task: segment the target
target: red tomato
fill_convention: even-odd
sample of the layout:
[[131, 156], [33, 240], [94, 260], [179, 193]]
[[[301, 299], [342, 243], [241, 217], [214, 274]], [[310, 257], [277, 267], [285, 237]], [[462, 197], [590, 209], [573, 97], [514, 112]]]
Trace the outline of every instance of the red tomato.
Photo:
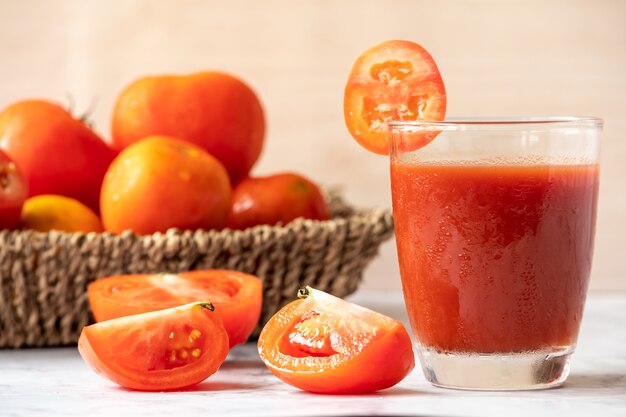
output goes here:
[[260, 156], [264, 142], [265, 124], [263, 109], [258, 98], [252, 89], [237, 77], [228, 74], [212, 71], [208, 71], [184, 76], [152, 76], [138, 79], [121, 92], [113, 109], [112, 132], [113, 146], [119, 150], [147, 136], [154, 135], [168, 135], [188, 141], [204, 149], [218, 159], [226, 167], [233, 185], [245, 177]]
[[259, 321], [262, 303], [262, 282], [258, 277], [240, 272], [227, 270], [201, 270], [174, 274], [142, 275], [123, 275], [99, 279], [88, 286], [89, 302], [96, 321], [103, 321], [125, 316], [169, 308], [196, 301], [209, 300], [216, 306], [215, 314], [220, 317], [229, 336], [229, 347], [245, 342]]
[[211, 304], [207, 302], [199, 302], [164, 310], [115, 319], [87, 326], [83, 329], [78, 342], [78, 349], [84, 360], [98, 373], [124, 387], [138, 390], [153, 391], [172, 390], [191, 386], [204, 380], [218, 370], [228, 354], [228, 337]]
[[57, 194], [76, 199], [95, 211], [99, 211], [99, 198], [101, 183], [108, 166], [115, 154], [91, 129], [82, 122], [73, 118], [65, 109], [56, 104], [40, 100], [28, 100], [15, 103], [0, 112], [0, 146], [20, 168], [28, 182], [29, 196], [45, 194]]
[[157, 232], [164, 232], [171, 228], [185, 229], [220, 229], [225, 227], [230, 206], [232, 190], [226, 170], [218, 160], [204, 150], [190, 143], [165, 136], [151, 136], [140, 141], [123, 150], [113, 162], [107, 171], [102, 185], [101, 200], [101, 215], [104, 229], [118, 234], [125, 230], [131, 230], [138, 234], [149, 234]]
[[264, 224], [272, 225], [279, 223], [286, 224], [299, 217], [317, 220], [326, 220], [330, 218], [329, 209], [321, 192], [317, 185], [308, 179], [300, 175], [292, 173], [282, 173], [265, 177], [247, 178], [240, 182], [234, 189], [231, 207], [227, 223], [228, 227], [235, 229], [243, 229], [257, 225]]
[[12, 229], [16, 227], [20, 220], [21, 211], [28, 194], [26, 181], [24, 177], [17, 166], [5, 153], [0, 150], [0, 229]]
[[401, 323], [386, 316], [340, 299], [323, 292], [308, 287], [299, 292], [301, 299], [288, 304], [272, 317], [262, 330], [258, 344], [259, 354], [272, 373], [285, 382], [303, 390], [320, 393], [333, 394], [364, 393], [388, 388], [401, 381], [414, 367], [415, 362], [410, 337]]
[[[346, 124], [353, 137], [366, 149], [379, 154], [389, 154], [389, 145], [385, 128], [389, 121], [443, 120], [446, 109], [446, 95], [444, 85], [435, 62], [426, 50], [413, 42], [396, 40], [382, 43], [364, 52], [357, 60], [352, 69], [345, 89], [344, 100], [344, 115]], [[411, 148], [415, 149], [426, 144], [434, 135], [420, 137], [415, 134], [415, 140], [422, 142]]]

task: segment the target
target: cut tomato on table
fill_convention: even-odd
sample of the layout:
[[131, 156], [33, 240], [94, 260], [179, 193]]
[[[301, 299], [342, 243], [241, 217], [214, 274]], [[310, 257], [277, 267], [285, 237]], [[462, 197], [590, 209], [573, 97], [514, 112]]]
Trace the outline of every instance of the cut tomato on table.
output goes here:
[[262, 330], [258, 344], [259, 354], [271, 372], [286, 383], [306, 391], [330, 394], [343, 394], [371, 392], [391, 387], [401, 381], [414, 367], [415, 362], [409, 335], [401, 323], [389, 317], [333, 296], [324, 292], [308, 287], [299, 291], [300, 299], [288, 304], [273, 316]]
[[226, 358], [228, 351], [228, 337], [219, 318], [213, 311], [213, 306], [208, 302], [198, 302], [170, 309], [124, 317], [90, 325], [83, 329], [78, 342], [78, 349], [84, 360], [98, 373], [124, 387], [137, 390], [154, 391], [172, 390], [188, 387], [201, 382], [217, 371]]
[[258, 322], [260, 316], [262, 303], [262, 282], [258, 277], [240, 272], [227, 270], [200, 270], [174, 274], [136, 275], [123, 275], [99, 279], [89, 285], [88, 295], [91, 308], [97, 322], [125, 316], [169, 308], [196, 301], [209, 300], [216, 306], [215, 314], [221, 318], [229, 337], [231, 347], [246, 341]]
[[[446, 108], [446, 96], [444, 84], [435, 62], [429, 53], [419, 45], [409, 41], [394, 40], [382, 43], [364, 52], [357, 60], [352, 69], [345, 89], [344, 102], [344, 115], [346, 124], [353, 137], [366, 149], [379, 154], [389, 154], [389, 145], [386, 133], [386, 124], [391, 121], [414, 121], [421, 120], [440, 121], [444, 119]], [[435, 135], [414, 136], [418, 142], [413, 148], [416, 149], [426, 144]]]

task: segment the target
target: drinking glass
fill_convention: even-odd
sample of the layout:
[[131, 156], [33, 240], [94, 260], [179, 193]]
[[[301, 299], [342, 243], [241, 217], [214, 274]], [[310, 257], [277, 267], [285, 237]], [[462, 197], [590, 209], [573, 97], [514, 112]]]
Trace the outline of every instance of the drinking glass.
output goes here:
[[442, 122], [394, 122], [389, 125], [392, 194], [398, 254], [404, 297], [424, 374], [432, 384], [448, 388], [494, 390], [539, 389], [559, 386], [567, 377], [581, 322], [592, 261], [599, 173], [599, 136], [603, 121], [596, 118], [559, 117], [545, 118], [530, 117], [514, 119], [452, 119]]

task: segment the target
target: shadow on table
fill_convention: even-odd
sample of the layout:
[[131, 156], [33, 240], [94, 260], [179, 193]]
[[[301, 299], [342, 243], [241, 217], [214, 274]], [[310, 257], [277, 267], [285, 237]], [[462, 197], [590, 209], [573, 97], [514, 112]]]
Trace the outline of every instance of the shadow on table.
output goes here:
[[566, 389], [572, 389], [584, 391], [595, 390], [599, 390], [616, 393], [626, 394], [626, 375], [622, 374], [571, 374], [562, 387]]
[[[425, 395], [426, 392], [418, 390], [409, 389], [397, 387], [393, 387], [391, 388], [370, 393], [358, 394], [333, 394], [315, 393], [304, 391], [295, 391], [290, 394], [304, 396], [308, 397], [312, 396], [325, 396], [337, 398], [357, 396], [361, 398], [376, 397], [378, 398], [383, 397], [393, 397], [408, 396]], [[428, 396], [439, 395], [435, 393], [428, 392]]]
[[244, 391], [248, 392], [251, 390], [256, 390], [264, 387], [263, 385], [257, 384], [244, 383], [232, 382], [212, 382], [208, 380], [190, 388], [183, 391], [188, 392], [200, 392], [223, 391]]
[[228, 361], [224, 362], [220, 368], [221, 371], [227, 369], [231, 370], [244, 369], [261, 369], [265, 370], [266, 369], [265, 365], [261, 362], [257, 360], [249, 360], [241, 359], [243, 360], [232, 361]]

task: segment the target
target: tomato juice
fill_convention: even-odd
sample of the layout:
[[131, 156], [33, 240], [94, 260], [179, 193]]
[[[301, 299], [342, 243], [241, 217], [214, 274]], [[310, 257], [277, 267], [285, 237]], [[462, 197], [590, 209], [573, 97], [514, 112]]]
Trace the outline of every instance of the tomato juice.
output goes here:
[[547, 350], [574, 345], [579, 331], [591, 266], [598, 187], [598, 165], [504, 165], [473, 163], [412, 163], [393, 160], [391, 168], [393, 203], [398, 253], [406, 304], [414, 331], [421, 345], [442, 352], [496, 353]]

